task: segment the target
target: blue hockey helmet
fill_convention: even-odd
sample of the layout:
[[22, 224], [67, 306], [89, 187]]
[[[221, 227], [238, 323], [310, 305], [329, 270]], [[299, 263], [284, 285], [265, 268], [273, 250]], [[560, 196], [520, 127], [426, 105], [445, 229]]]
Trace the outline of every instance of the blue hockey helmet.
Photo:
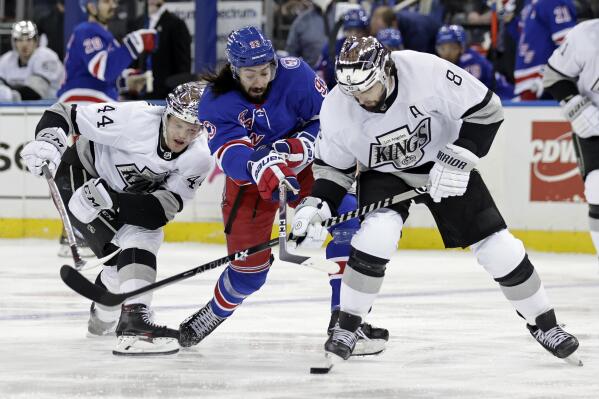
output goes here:
[[89, 3], [93, 3], [97, 5], [98, 1], [99, 0], [79, 0], [79, 5], [83, 12], [87, 14], [87, 4]]
[[382, 43], [385, 47], [390, 48], [395, 48], [393, 49], [400, 48], [403, 44], [403, 40], [400, 31], [396, 29], [392, 28], [387, 28], [379, 31], [376, 36], [377, 40]]
[[362, 8], [356, 8], [350, 10], [344, 14], [343, 19], [343, 27], [345, 30], [350, 29], [367, 29], [369, 26], [369, 18], [367, 12]]
[[259, 29], [253, 26], [248, 26], [232, 31], [228, 36], [225, 53], [227, 60], [230, 64], [234, 77], [237, 77], [239, 68], [248, 67], [264, 64], [271, 63], [276, 67], [276, 55], [271, 41], [267, 39]]
[[443, 25], [439, 30], [436, 37], [436, 46], [446, 43], [458, 43], [464, 48], [466, 44], [466, 34], [464, 28], [460, 25]]

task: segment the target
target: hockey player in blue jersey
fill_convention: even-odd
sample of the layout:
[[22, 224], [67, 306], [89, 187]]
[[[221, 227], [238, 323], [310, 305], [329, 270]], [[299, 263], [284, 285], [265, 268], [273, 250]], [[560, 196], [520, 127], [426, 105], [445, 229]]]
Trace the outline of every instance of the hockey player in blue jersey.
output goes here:
[[436, 49], [439, 56], [444, 59], [455, 64], [468, 72], [482, 82], [488, 88], [493, 91], [502, 99], [508, 100], [514, 98], [514, 87], [507, 80], [504, 76], [494, 70], [493, 66], [490, 61], [485, 58], [473, 49], [466, 47], [466, 34], [464, 28], [459, 25], [445, 25], [440, 28], [437, 34], [436, 41]]
[[[576, 24], [576, 10], [572, 0], [527, 0], [521, 12], [520, 27], [521, 31], [516, 58], [514, 77], [515, 81], [515, 94], [522, 100], [535, 100], [543, 97], [543, 70], [547, 61], [554, 51], [562, 42], [567, 34]], [[546, 98], [551, 99], [548, 94]]]
[[398, 29], [390, 28], [385, 28], [376, 33], [376, 38], [387, 50], [392, 51], [398, 51], [404, 49], [403, 41], [401, 33]]
[[[226, 51], [227, 63], [218, 74], [205, 76], [209, 83], [200, 104], [199, 120], [203, 121], [209, 136], [209, 147], [226, 176], [222, 207], [228, 253], [233, 253], [269, 240], [278, 206], [278, 187], [283, 182], [293, 190], [289, 194], [290, 205], [295, 206], [312, 188], [314, 180], [311, 167], [314, 156], [314, 144], [320, 128], [319, 116], [320, 108], [327, 89], [324, 83], [304, 61], [294, 57], [277, 58], [271, 43], [256, 27], [245, 27], [229, 34]], [[180, 329], [180, 345], [184, 347], [196, 345], [232, 314], [241, 303], [264, 284], [273, 259], [269, 251], [263, 251], [239, 261], [233, 261], [222, 273], [215, 287], [213, 298], [202, 308], [182, 322]], [[334, 238], [327, 248], [327, 257], [340, 265], [340, 273], [331, 276], [332, 297], [330, 330], [335, 324], [338, 318], [340, 277], [349, 255], [349, 240], [359, 226], [355, 219], [336, 226], [332, 233]], [[382, 351], [388, 336], [388, 330], [373, 327], [365, 323], [361, 330], [364, 334], [362, 355]], [[356, 196], [347, 195], [342, 201], [338, 212], [345, 212], [356, 207]]]
[[156, 45], [156, 31], [152, 29], [142, 29], [131, 32], [124, 37], [122, 46], [107, 28], [108, 21], [114, 16], [117, 4], [117, 0], [80, 0], [81, 9], [88, 14], [88, 21], [79, 24], [74, 30], [67, 44], [67, 54], [65, 58], [66, 80], [58, 92], [59, 102], [68, 102], [85, 103], [114, 101], [118, 99], [117, 80], [132, 61], [138, 58], [141, 53], [153, 51]]
[[320, 56], [316, 64], [315, 69], [320, 77], [325, 81], [329, 90], [336, 85], [334, 70], [335, 58], [338, 54], [346, 37], [354, 36], [355, 37], [362, 37], [368, 35], [369, 31], [369, 19], [365, 10], [361, 8], [349, 10], [343, 17], [343, 29], [344, 37], [336, 39], [334, 53], [332, 53], [330, 48], [329, 43], [325, 43]]

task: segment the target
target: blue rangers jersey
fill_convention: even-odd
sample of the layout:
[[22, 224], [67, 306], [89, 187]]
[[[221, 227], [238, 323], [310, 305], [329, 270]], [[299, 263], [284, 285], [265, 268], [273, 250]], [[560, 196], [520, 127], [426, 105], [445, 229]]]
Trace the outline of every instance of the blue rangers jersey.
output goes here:
[[304, 137], [314, 141], [318, 134], [320, 126], [319, 117], [320, 108], [327, 91], [326, 85], [304, 61], [294, 57], [283, 57], [278, 62], [275, 76], [263, 104], [255, 104], [248, 100], [241, 91], [235, 90], [219, 95], [214, 94], [209, 84], [199, 104], [199, 118], [207, 129], [211, 153], [214, 154], [218, 165], [226, 175], [240, 184], [252, 182], [246, 166], [255, 147], [269, 145], [278, 140], [291, 137]]
[[576, 23], [576, 16], [575, 7], [572, 0], [527, 0], [521, 14], [521, 33], [517, 52], [514, 77], [516, 82], [515, 91], [516, 95], [528, 92], [521, 99], [532, 99], [540, 97], [542, 90], [542, 69], [555, 49], [564, 39], [567, 33]]
[[476, 51], [468, 47], [460, 57], [457, 65], [468, 72], [482, 82], [485, 86], [493, 91], [502, 99], [512, 99], [514, 96], [514, 87], [506, 80], [504, 76], [499, 73], [494, 73], [493, 67], [490, 61], [485, 58]]
[[110, 102], [118, 99], [118, 93], [116, 81], [124, 69], [128, 67], [134, 59], [125, 46], [121, 46], [111, 33], [98, 23], [92, 22], [83, 22], [76, 27], [67, 44], [67, 54], [65, 58], [66, 80], [58, 92], [59, 102]]

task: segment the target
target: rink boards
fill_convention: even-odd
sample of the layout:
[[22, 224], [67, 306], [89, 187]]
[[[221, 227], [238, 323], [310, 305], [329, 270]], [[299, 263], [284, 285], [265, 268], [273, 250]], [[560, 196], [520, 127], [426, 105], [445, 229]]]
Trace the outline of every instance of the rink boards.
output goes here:
[[[560, 252], [593, 252], [592, 244], [587, 232], [587, 207], [584, 201], [583, 186], [578, 170], [569, 125], [562, 117], [558, 106], [553, 102], [534, 102], [526, 104], [505, 103], [505, 120], [489, 154], [481, 162], [479, 168], [508, 224], [530, 249]], [[0, 105], [0, 238], [44, 237], [58, 237], [60, 227], [58, 215], [49, 198], [45, 181], [25, 173], [17, 155], [24, 144], [33, 137], [35, 126], [48, 103], [23, 106]], [[224, 175], [218, 170], [214, 170], [202, 185], [194, 201], [188, 205], [165, 230], [167, 241], [190, 241], [212, 243], [225, 243], [220, 213], [220, 205]], [[442, 248], [442, 243], [427, 209], [422, 206], [413, 206], [400, 247], [430, 249]]]

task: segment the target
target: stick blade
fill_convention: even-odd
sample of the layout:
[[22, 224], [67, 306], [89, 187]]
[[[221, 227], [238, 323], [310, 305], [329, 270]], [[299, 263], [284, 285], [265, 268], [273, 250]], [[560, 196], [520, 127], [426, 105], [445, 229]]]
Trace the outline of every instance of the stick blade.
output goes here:
[[113, 294], [96, 285], [88, 280], [72, 266], [67, 265], [63, 265], [60, 270], [60, 274], [61, 278], [66, 285], [74, 291], [83, 296], [95, 302], [108, 306], [114, 306], [119, 305], [122, 301], [119, 295]]

